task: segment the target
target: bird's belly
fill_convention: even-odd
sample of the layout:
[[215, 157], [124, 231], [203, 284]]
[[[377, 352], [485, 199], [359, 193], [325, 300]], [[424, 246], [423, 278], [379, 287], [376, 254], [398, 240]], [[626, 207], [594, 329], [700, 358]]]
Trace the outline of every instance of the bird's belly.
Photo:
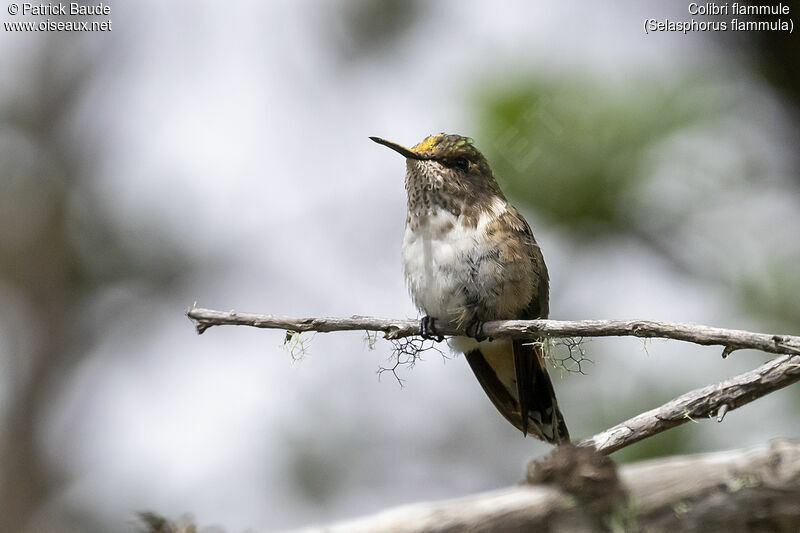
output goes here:
[[486, 238], [485, 225], [481, 224], [476, 227], [465, 226], [459, 218], [443, 210], [439, 213], [428, 217], [424, 224], [419, 224], [413, 231], [410, 225], [406, 227], [403, 244], [402, 255], [405, 273], [411, 295], [416, 305], [426, 314], [441, 320], [449, 320], [458, 323], [477, 308], [495, 308], [497, 295], [494, 289], [503, 277], [503, 269], [497, 257], [492, 258], [490, 251], [494, 245]]
[[465, 284], [469, 283], [469, 274], [466, 259], [474, 247], [474, 237], [465, 232], [453, 229], [448, 231], [432, 231], [427, 227], [415, 232], [407, 228], [404, 240], [402, 252], [405, 275], [411, 295], [418, 308], [428, 315], [443, 319], [458, 312], [466, 303]]

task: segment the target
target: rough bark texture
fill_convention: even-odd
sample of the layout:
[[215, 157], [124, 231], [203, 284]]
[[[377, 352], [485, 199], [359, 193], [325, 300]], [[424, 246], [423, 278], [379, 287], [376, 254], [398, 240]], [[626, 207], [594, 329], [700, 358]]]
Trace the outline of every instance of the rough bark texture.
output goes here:
[[[722, 355], [726, 356], [736, 349], [751, 349], [780, 354], [800, 354], [800, 336], [768, 334], [690, 324], [642, 320], [599, 320], [563, 321], [539, 319], [535, 320], [510, 320], [485, 322], [483, 329], [484, 334], [490, 337], [530, 338], [542, 336], [553, 337], [588, 337], [631, 336], [645, 338], [665, 338], [689, 342], [702, 345], [717, 345], [725, 347]], [[313, 331], [322, 332], [364, 330], [384, 332], [387, 339], [394, 339], [421, 334], [418, 320], [395, 320], [364, 316], [300, 318], [221, 311], [192, 307], [187, 311], [187, 315], [195, 324], [199, 334], [216, 325], [242, 325], [263, 328], [289, 330], [299, 332]], [[464, 335], [464, 331], [446, 325], [436, 325], [442, 335]]]
[[[384, 511], [374, 515], [329, 526], [307, 528], [306, 532], [458, 533], [545, 531], [549, 532], [640, 531], [763, 531], [800, 532], [800, 442], [777, 441], [755, 448], [654, 460], [615, 468], [613, 463], [591, 458], [592, 451], [573, 447], [558, 448], [551, 457], [530, 467], [529, 478], [544, 480], [547, 484], [525, 485], [442, 502], [413, 504]], [[614, 498], [608, 498], [606, 492], [617, 494]], [[609, 491], [596, 490], [605, 486]]]

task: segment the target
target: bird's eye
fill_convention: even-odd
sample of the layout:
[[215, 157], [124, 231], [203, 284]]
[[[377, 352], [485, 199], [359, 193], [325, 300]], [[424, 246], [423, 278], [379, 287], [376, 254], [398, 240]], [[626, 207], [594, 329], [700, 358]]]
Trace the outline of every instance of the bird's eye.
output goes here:
[[459, 157], [455, 159], [454, 158], [452, 166], [457, 169], [462, 171], [466, 171], [468, 169], [469, 163], [467, 159], [463, 157]]

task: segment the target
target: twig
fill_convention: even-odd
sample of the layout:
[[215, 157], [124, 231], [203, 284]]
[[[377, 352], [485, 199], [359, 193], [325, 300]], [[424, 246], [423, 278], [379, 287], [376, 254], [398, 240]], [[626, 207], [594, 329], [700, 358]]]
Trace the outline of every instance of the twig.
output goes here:
[[[535, 320], [510, 320], [485, 322], [483, 329], [484, 334], [490, 337], [530, 338], [543, 336], [553, 338], [627, 336], [646, 338], [665, 338], [689, 342], [701, 345], [717, 345], [725, 347], [724, 355], [739, 349], [753, 349], [775, 354], [800, 354], [800, 336], [768, 334], [690, 324], [642, 320], [599, 320], [563, 321], [539, 319]], [[240, 325], [264, 328], [289, 330], [299, 332], [310, 331], [325, 332], [363, 330], [384, 332], [386, 339], [396, 339], [420, 334], [419, 320], [396, 320], [362, 316], [354, 316], [347, 318], [320, 317], [314, 318], [300, 318], [221, 311], [192, 307], [187, 311], [187, 315], [195, 324], [199, 334], [213, 326], [224, 325]], [[443, 335], [464, 335], [463, 331], [452, 326], [437, 324], [437, 328]]]
[[607, 454], [651, 436], [692, 420], [706, 418], [716, 415], [720, 422], [726, 413], [774, 391], [787, 386], [800, 380], [800, 355], [785, 355], [776, 358], [751, 371], [743, 373], [716, 384], [697, 389], [682, 395], [659, 407], [638, 415], [579, 443], [578, 446], [592, 446], [602, 453]]

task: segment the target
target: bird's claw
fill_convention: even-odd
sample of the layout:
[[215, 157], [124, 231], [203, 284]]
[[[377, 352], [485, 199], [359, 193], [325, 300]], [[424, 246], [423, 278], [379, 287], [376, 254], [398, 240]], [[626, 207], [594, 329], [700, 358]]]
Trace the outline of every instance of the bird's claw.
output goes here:
[[420, 322], [421, 338], [428, 340], [433, 340], [437, 342], [440, 342], [444, 340], [444, 336], [440, 335], [437, 331], [435, 325], [435, 319], [427, 315], [421, 318]]
[[468, 336], [473, 338], [479, 342], [487, 339], [483, 332], [483, 321], [476, 319], [470, 322], [465, 331]]

